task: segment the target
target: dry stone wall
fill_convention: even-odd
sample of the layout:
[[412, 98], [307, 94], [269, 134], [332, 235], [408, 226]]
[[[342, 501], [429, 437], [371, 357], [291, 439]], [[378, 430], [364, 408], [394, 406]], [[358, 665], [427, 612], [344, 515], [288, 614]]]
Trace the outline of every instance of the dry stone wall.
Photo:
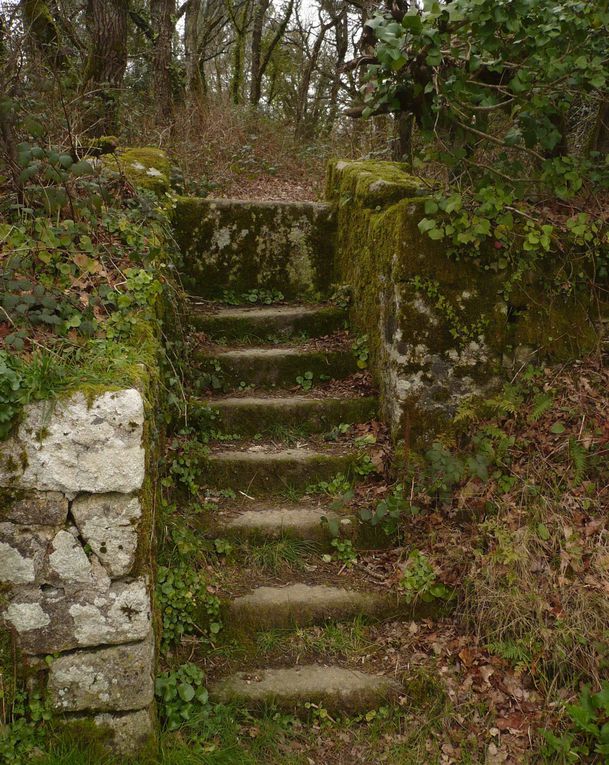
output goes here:
[[126, 752], [140, 749], [154, 733], [154, 685], [155, 651], [151, 598], [151, 569], [149, 551], [152, 509], [145, 488], [147, 457], [144, 439], [145, 428], [144, 399], [137, 389], [108, 391], [89, 399], [81, 392], [56, 402], [39, 402], [28, 407], [14, 436], [0, 445], [0, 580], [2, 587], [0, 614], [3, 626], [13, 632], [29, 682], [45, 686], [47, 702], [55, 713], [68, 718], [89, 718], [113, 730], [115, 749]]

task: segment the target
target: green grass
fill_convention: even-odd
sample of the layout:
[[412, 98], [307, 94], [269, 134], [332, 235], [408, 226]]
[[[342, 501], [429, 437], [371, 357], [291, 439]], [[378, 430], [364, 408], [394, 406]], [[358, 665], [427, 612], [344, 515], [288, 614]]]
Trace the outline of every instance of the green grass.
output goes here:
[[243, 567], [252, 566], [273, 573], [286, 568], [293, 569], [303, 569], [306, 558], [319, 552], [318, 544], [310, 541], [285, 536], [277, 540], [266, 541], [256, 545], [244, 545], [241, 558]]

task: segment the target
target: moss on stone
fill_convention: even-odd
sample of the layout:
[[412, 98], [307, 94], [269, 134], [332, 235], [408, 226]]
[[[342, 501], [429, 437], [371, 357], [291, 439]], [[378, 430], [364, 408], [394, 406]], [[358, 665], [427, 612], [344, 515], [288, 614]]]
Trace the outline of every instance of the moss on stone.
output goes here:
[[191, 293], [213, 298], [222, 294], [223, 290], [232, 290], [238, 293], [255, 288], [279, 289], [287, 298], [312, 297], [327, 293], [333, 280], [333, 254], [334, 232], [331, 208], [327, 205], [304, 202], [298, 203], [250, 202], [228, 200], [179, 197], [174, 212], [175, 235], [184, 257], [184, 282]]
[[111, 169], [124, 173], [133, 184], [141, 188], [151, 191], [159, 196], [166, 194], [170, 189], [171, 164], [164, 150], [152, 147], [141, 147], [139, 148], [118, 148], [114, 154], [104, 154], [101, 159], [104, 164]]

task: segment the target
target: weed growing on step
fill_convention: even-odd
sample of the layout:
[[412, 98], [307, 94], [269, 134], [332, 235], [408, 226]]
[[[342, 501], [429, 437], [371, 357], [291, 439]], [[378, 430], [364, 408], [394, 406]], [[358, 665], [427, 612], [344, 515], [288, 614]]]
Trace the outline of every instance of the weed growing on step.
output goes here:
[[155, 695], [159, 704], [161, 720], [167, 730], [174, 731], [191, 721], [195, 715], [210, 709], [209, 695], [205, 685], [205, 676], [202, 670], [192, 663], [186, 663], [181, 665], [176, 669], [164, 672], [158, 675], [155, 682]]
[[343, 473], [339, 473], [328, 481], [321, 481], [317, 483], [306, 486], [306, 494], [325, 494], [332, 497], [340, 497], [352, 493], [352, 483]]
[[360, 510], [359, 517], [364, 523], [368, 523], [373, 527], [380, 527], [386, 536], [401, 541], [404, 529], [405, 519], [418, 514], [419, 510], [405, 495], [403, 484], [397, 484], [387, 496], [376, 504], [376, 508], [365, 507]]
[[361, 477], [365, 477], [377, 472], [377, 469], [369, 455], [364, 454], [360, 454], [353, 464], [352, 468], [356, 475]]
[[306, 371], [301, 375], [296, 376], [296, 383], [304, 392], [308, 392], [312, 389], [314, 382], [314, 374], [310, 371]]
[[243, 551], [245, 564], [254, 566], [268, 572], [275, 573], [284, 569], [303, 569], [306, 560], [318, 551], [317, 543], [286, 536], [276, 540], [268, 541], [261, 544], [244, 546]]
[[353, 545], [353, 542], [349, 539], [343, 539], [336, 537], [331, 540], [331, 545], [335, 552], [333, 555], [325, 554], [322, 559], [326, 562], [330, 562], [335, 559], [347, 567], [352, 567], [357, 563], [358, 557]]
[[225, 382], [224, 373], [221, 365], [219, 361], [215, 359], [207, 359], [200, 364], [192, 381], [195, 391], [206, 391], [210, 390], [217, 391], [222, 391], [225, 387]]
[[212, 641], [220, 631], [223, 625], [220, 619], [220, 600], [208, 592], [208, 584], [205, 577], [201, 572], [194, 570], [188, 562], [181, 561], [169, 567], [159, 566], [157, 576], [156, 598], [162, 619], [162, 630], [161, 645], [163, 652], [180, 641], [183, 636], [197, 634]]
[[278, 290], [261, 288], [255, 288], [238, 294], [231, 290], [223, 290], [222, 302], [232, 305], [256, 304], [269, 305], [279, 303], [284, 301], [284, 294]]
[[332, 442], [338, 441], [341, 437], [347, 434], [351, 429], [353, 425], [346, 423], [340, 423], [322, 436], [325, 441]]
[[352, 351], [357, 361], [357, 367], [360, 369], [366, 369], [368, 365], [369, 356], [368, 339], [368, 335], [359, 335], [352, 344]]
[[347, 310], [350, 306], [352, 302], [352, 289], [350, 285], [345, 284], [335, 285], [329, 301], [343, 310]]
[[415, 549], [411, 551], [402, 572], [399, 585], [403, 597], [408, 604], [420, 599], [424, 602], [432, 602], [439, 599], [444, 601], [452, 595], [450, 589], [440, 582], [434, 569], [426, 555]]
[[0, 733], [0, 761], [12, 765], [25, 765], [32, 762], [33, 752], [45, 743], [46, 732], [40, 724], [44, 721], [49, 721], [52, 715], [43, 702], [39, 694], [29, 694], [24, 691], [17, 691], [11, 694], [7, 693], [2, 699], [6, 706], [2, 716], [3, 727]]

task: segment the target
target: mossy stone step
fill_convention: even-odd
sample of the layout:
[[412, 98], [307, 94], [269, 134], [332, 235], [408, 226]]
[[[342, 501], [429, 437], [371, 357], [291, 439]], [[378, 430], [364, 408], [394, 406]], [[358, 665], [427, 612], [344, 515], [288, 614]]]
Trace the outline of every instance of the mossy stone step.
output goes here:
[[317, 398], [302, 396], [268, 397], [248, 396], [217, 399], [210, 403], [191, 403], [191, 410], [196, 418], [197, 405], [201, 408], [211, 408], [218, 411], [220, 417], [215, 423], [216, 427], [226, 433], [235, 433], [245, 436], [267, 433], [278, 428], [298, 428], [307, 434], [325, 432], [342, 423], [352, 424], [366, 422], [376, 417], [378, 409], [378, 400], [373, 397], [345, 398]]
[[304, 448], [294, 448], [276, 451], [261, 448], [261, 451], [222, 451], [212, 452], [206, 464], [206, 484], [209, 488], [226, 489], [243, 492], [247, 495], [278, 493], [287, 488], [303, 489], [308, 485], [333, 478], [337, 473], [348, 474], [357, 456], [330, 452], [319, 452]]
[[225, 703], [235, 702], [245, 705], [251, 709], [258, 709], [273, 705], [283, 710], [306, 715], [308, 711], [304, 704], [309, 702], [323, 707], [332, 713], [341, 712], [355, 714], [364, 713], [384, 704], [397, 700], [401, 687], [394, 679], [379, 675], [375, 675], [334, 665], [313, 664], [286, 668], [257, 670], [249, 672], [238, 672], [211, 685], [211, 699]]
[[329, 543], [332, 537], [327, 524], [321, 522], [323, 518], [339, 523], [344, 536], [353, 536], [357, 527], [352, 516], [343, 516], [322, 507], [302, 506], [278, 506], [246, 510], [226, 520], [221, 520], [214, 528], [214, 535], [243, 540], [266, 540], [287, 537], [323, 543]]
[[195, 361], [205, 369], [212, 362], [219, 363], [221, 372], [215, 372], [227, 388], [234, 388], [242, 384], [268, 388], [277, 387], [294, 387], [297, 383], [297, 377], [309, 372], [313, 373], [313, 384], [324, 379], [342, 379], [352, 374], [358, 370], [355, 356], [349, 351], [309, 351], [294, 347], [253, 347], [233, 349], [216, 352], [198, 351], [195, 355]]
[[263, 341], [270, 337], [287, 337], [297, 334], [304, 334], [309, 337], [320, 337], [344, 328], [347, 318], [346, 312], [334, 306], [325, 306], [290, 305], [276, 306], [208, 309], [204, 310], [195, 306], [190, 316], [190, 321], [195, 329], [205, 332], [213, 340], [221, 338], [228, 342], [253, 338]]
[[246, 595], [234, 599], [227, 607], [226, 623], [230, 629], [238, 631], [260, 629], [268, 630], [273, 629], [310, 626], [328, 621], [340, 621], [362, 616], [373, 618], [386, 617], [397, 614], [397, 602], [395, 598], [369, 591], [361, 591], [323, 585], [311, 585], [303, 583], [294, 583], [287, 586], [264, 586], [256, 588]]

